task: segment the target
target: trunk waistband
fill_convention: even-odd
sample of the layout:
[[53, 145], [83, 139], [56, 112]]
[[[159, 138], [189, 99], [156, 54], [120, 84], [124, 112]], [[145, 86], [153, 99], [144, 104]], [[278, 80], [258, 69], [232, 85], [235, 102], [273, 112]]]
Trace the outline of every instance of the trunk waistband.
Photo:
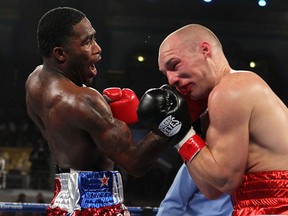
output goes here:
[[99, 172], [85, 171], [86, 172], [80, 171], [70, 170], [70, 173], [64, 173], [56, 174], [54, 179], [55, 185], [54, 197], [50, 205], [51, 208], [59, 208], [66, 211], [71, 213], [77, 210], [85, 209], [90, 208], [101, 208], [107, 206], [112, 206], [118, 204], [122, 204], [124, 200], [123, 192], [123, 188], [121, 174], [117, 171], [97, 171]]

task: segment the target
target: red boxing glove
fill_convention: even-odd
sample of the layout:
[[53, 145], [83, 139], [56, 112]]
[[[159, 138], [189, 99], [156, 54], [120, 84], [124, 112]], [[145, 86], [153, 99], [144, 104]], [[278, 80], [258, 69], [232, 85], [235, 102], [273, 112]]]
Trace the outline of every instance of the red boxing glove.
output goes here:
[[207, 108], [207, 100], [199, 100], [195, 101], [188, 97], [189, 96], [184, 96], [185, 99], [188, 105], [189, 110], [191, 119], [192, 119], [192, 122], [196, 121]]
[[104, 89], [102, 93], [104, 97], [109, 104], [112, 111], [114, 117], [129, 124], [133, 124], [137, 122], [138, 120], [137, 112], [136, 112], [139, 102], [139, 100], [135, 93], [130, 89], [127, 88], [121, 89], [117, 87], [112, 87]]

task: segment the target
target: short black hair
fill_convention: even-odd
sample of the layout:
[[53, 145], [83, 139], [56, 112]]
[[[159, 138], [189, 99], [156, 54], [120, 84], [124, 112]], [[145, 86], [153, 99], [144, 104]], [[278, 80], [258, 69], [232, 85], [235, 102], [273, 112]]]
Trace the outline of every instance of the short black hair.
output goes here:
[[73, 31], [72, 27], [86, 17], [84, 13], [74, 8], [68, 7], [59, 7], [48, 11], [43, 15], [39, 21], [38, 25], [37, 34], [38, 47], [41, 55], [45, 57], [49, 57], [54, 47], [61, 46], [66, 42], [67, 38], [71, 37]]

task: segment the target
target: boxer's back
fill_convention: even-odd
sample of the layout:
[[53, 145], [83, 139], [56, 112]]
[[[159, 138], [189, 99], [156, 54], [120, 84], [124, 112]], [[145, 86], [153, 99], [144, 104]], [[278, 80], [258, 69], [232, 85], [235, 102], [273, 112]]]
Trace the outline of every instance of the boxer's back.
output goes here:
[[86, 117], [89, 115], [88, 111], [83, 111], [85, 107], [82, 103], [81, 96], [87, 88], [78, 87], [70, 80], [58, 73], [52, 73], [49, 71], [43, 71], [42, 66], [38, 66], [35, 70], [28, 78], [26, 84], [26, 99], [27, 109], [30, 116], [40, 129], [43, 136], [48, 141], [49, 147], [55, 159], [58, 166], [62, 168], [71, 168], [79, 170], [112, 170], [113, 166], [113, 162], [104, 156], [90, 138], [88, 133], [85, 133], [85, 125], [81, 125], [81, 118]]
[[[247, 172], [251, 172], [275, 170], [288, 170], [288, 137], [287, 133], [288, 123], [288, 110], [286, 106], [266, 83], [259, 81], [260, 85], [255, 84], [255, 88], [260, 88], [254, 91], [256, 95], [252, 96], [254, 105], [249, 124], [249, 131], [250, 141], [249, 154], [247, 166]], [[254, 79], [258, 80], [256, 75]], [[247, 75], [253, 75], [252, 73]]]

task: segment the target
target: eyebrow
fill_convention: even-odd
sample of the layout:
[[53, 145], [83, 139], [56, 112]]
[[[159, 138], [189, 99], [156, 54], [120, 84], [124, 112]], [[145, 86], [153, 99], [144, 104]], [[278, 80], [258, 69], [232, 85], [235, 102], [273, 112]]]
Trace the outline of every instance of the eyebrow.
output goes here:
[[86, 40], [91, 38], [95, 36], [96, 35], [96, 31], [93, 31], [93, 33], [87, 35], [87, 37], [86, 35], [84, 39]]
[[178, 61], [176, 63], [180, 62], [179, 58], [177, 58], [173, 57], [169, 59], [164, 63], [166, 64], [164, 64], [166, 68], [172, 67], [170, 66], [175, 64], [175, 61]]
[[84, 43], [92, 38], [96, 35], [96, 32], [86, 35], [85, 36], [81, 41], [83, 42], [81, 43]]
[[167, 66], [171, 65], [171, 64], [174, 59], [175, 58], [170, 58], [169, 60], [165, 62], [165, 66]]
[[[169, 68], [172, 63], [172, 61], [176, 58], [169, 58], [171, 59], [167, 59], [169, 60], [167, 61], [163, 64], [164, 68], [168, 69], [166, 68], [170, 69]], [[164, 75], [168, 74], [166, 72], [166, 70], [161, 70], [163, 69], [159, 68], [159, 71], [163, 73]]]

